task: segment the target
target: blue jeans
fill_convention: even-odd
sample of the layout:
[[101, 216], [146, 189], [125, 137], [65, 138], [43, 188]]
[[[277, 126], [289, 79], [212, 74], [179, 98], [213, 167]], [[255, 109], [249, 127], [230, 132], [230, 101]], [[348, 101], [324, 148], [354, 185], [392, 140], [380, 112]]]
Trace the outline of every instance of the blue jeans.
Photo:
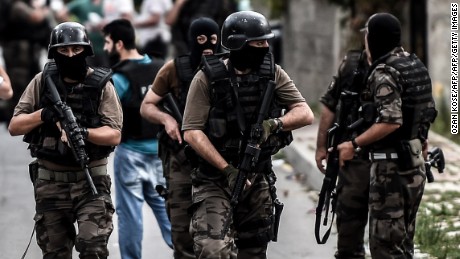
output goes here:
[[166, 211], [164, 199], [158, 195], [155, 189], [156, 184], [164, 184], [164, 178], [162, 172], [162, 164], [157, 155], [145, 154], [128, 149], [122, 146], [118, 146], [115, 151], [114, 156], [114, 168], [116, 212], [118, 216], [118, 224], [120, 253], [123, 259], [140, 259], [142, 256], [142, 248], [143, 226], [142, 209], [144, 201], [150, 206], [158, 222], [164, 240], [168, 246], [172, 247], [171, 234], [171, 226]]

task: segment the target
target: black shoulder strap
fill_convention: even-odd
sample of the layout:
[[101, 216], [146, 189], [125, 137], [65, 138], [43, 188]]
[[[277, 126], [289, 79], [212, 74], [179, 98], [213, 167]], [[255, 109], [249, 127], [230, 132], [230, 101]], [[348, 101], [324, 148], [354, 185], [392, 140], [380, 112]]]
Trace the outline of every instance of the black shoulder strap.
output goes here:
[[46, 77], [51, 76], [52, 79], [55, 83], [57, 87], [58, 92], [61, 93], [63, 92], [65, 96], [66, 94], [66, 90], [65, 88], [60, 81], [59, 73], [56, 65], [55, 62], [50, 62], [46, 63], [43, 70], [42, 75], [40, 86], [40, 98], [44, 98], [44, 94], [46, 89]]
[[85, 85], [96, 86], [101, 89], [105, 87], [106, 83], [111, 79], [112, 74], [113, 74], [111, 69], [110, 68], [100, 67], [95, 67], [93, 73], [92, 73], [86, 78], [84, 83]]
[[194, 76], [195, 72], [192, 68], [190, 58], [190, 56], [186, 55], [182, 56], [180, 56], [175, 58], [174, 62], [178, 76], [181, 82], [191, 82]]
[[221, 56], [215, 55], [204, 55], [202, 58], [202, 69], [205, 74], [211, 83], [212, 82], [219, 81], [219, 80], [228, 79], [230, 75], [224, 63], [220, 57]]

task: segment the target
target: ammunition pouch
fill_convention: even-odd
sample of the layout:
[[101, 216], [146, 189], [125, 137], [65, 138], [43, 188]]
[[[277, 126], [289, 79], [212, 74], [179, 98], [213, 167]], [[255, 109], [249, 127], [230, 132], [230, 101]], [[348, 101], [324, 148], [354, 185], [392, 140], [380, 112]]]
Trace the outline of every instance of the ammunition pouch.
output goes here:
[[34, 184], [35, 184], [36, 179], [38, 178], [38, 174], [39, 164], [37, 160], [33, 160], [29, 165], [29, 173], [30, 179], [33, 185]]
[[411, 140], [401, 140], [399, 144], [397, 149], [398, 157], [398, 165], [399, 169], [403, 171], [412, 169], [420, 166], [424, 164], [424, 161], [422, 153], [422, 142], [418, 139], [413, 139]]
[[211, 109], [210, 113], [209, 126], [209, 134], [211, 139], [220, 139], [224, 137], [226, 135], [227, 131], [227, 124], [226, 117], [223, 113], [218, 111], [218, 109]]

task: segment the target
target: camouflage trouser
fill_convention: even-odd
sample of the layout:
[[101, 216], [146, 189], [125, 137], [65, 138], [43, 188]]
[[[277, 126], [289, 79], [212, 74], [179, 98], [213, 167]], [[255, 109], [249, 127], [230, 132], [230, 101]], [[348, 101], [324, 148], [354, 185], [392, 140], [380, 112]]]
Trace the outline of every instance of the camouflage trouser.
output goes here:
[[379, 160], [373, 162], [371, 168], [370, 196], [369, 203], [370, 223], [369, 221], [370, 243], [370, 247], [372, 258], [377, 259], [389, 259], [387, 258], [400, 259], [413, 258], [414, 250], [414, 245], [413, 241], [415, 230], [416, 215], [422, 198], [426, 178], [424, 166], [406, 171], [400, 171], [397, 166], [396, 161]]
[[[37, 242], [42, 251], [44, 259], [67, 259], [72, 258], [72, 251], [74, 244], [81, 258], [89, 259], [106, 258], [110, 255], [107, 246], [109, 237], [113, 229], [112, 218], [114, 209], [110, 195], [111, 180], [109, 175], [92, 177], [94, 182], [100, 196], [94, 197], [85, 179], [72, 183], [59, 182], [36, 179], [35, 186], [36, 214], [34, 218], [36, 222], [36, 236]], [[78, 235], [73, 225], [76, 221], [78, 224]]]
[[226, 187], [221, 186], [228, 186], [225, 179], [213, 181], [201, 181], [199, 185], [194, 184], [193, 188], [194, 212], [190, 229], [192, 235], [195, 243], [194, 247], [196, 258], [218, 259], [235, 258], [235, 243], [238, 251], [237, 258], [242, 259], [250, 259], [266, 258], [267, 245], [271, 238], [271, 227], [273, 211], [273, 207], [272, 198], [269, 192], [269, 186], [264, 174], [257, 174], [255, 179], [251, 180], [252, 184], [250, 188], [244, 190], [233, 217], [233, 224], [223, 240], [219, 239], [223, 230], [223, 224], [230, 215], [230, 199], [229, 201], [230, 190]]
[[191, 195], [192, 191], [191, 175], [191, 166], [184, 153], [183, 149], [176, 153], [162, 149], [161, 157], [163, 162], [163, 168], [164, 176], [167, 182], [168, 194], [166, 201], [167, 210], [171, 225], [172, 240], [174, 247], [174, 259], [191, 258], [195, 258], [193, 248], [193, 239], [189, 233], [189, 229], [191, 218], [191, 213], [188, 211], [192, 204], [192, 199]]
[[337, 203], [336, 212], [337, 218], [336, 222], [338, 231], [338, 237], [337, 250], [335, 257], [339, 259], [365, 258], [364, 241], [365, 230], [368, 219], [368, 208], [370, 169], [371, 163], [369, 160], [359, 159], [354, 159], [347, 162], [346, 166], [342, 168], [338, 175], [337, 194]]

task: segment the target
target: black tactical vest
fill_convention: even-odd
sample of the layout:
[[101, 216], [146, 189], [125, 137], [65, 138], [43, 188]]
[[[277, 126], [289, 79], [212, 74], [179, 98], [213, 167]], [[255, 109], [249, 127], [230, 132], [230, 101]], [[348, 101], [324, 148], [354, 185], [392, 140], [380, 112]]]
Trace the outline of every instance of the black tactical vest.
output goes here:
[[[237, 167], [249, 138], [252, 125], [256, 123], [258, 113], [265, 91], [270, 80], [274, 80], [275, 76], [275, 67], [271, 53], [268, 53], [258, 71], [243, 75], [236, 75], [230, 63], [228, 69], [221, 59], [215, 56], [205, 56], [203, 63], [203, 70], [207, 77], [210, 83], [209, 87], [210, 93], [211, 105], [208, 122], [205, 131], [210, 140], [222, 156], [230, 163]], [[264, 164], [271, 160], [271, 155], [275, 154], [283, 147], [289, 144], [292, 140], [292, 136], [291, 132], [280, 132], [271, 136], [261, 147], [258, 165]], [[275, 97], [272, 102], [268, 113], [266, 119], [279, 117], [283, 115], [283, 111], [287, 107], [282, 107]], [[266, 167], [258, 168], [263, 171]]]
[[177, 96], [178, 98], [179, 103], [178, 104], [181, 112], [183, 112], [185, 108], [186, 100], [186, 99], [191, 82], [196, 72], [194, 68], [192, 68], [190, 56], [189, 55], [185, 55], [175, 58], [174, 61], [175, 67], [177, 72], [180, 84], [179, 96]]
[[392, 147], [401, 140], [409, 140], [419, 138], [423, 143], [427, 136], [430, 124], [433, 122], [437, 114], [433, 97], [432, 96], [432, 89], [431, 80], [427, 69], [414, 53], [409, 56], [400, 56], [390, 55], [385, 61], [385, 65], [384, 69], [389, 72], [399, 85], [401, 93], [402, 105], [403, 123], [400, 128], [383, 139], [374, 144], [375, 149], [388, 147]]
[[127, 100], [122, 100], [123, 116], [122, 143], [128, 139], [142, 140], [143, 139], [155, 139], [159, 130], [159, 125], [149, 122], [140, 116], [140, 107], [145, 95], [150, 88], [159, 70], [164, 63], [162, 60], [155, 59], [150, 63], [141, 63], [130, 60], [125, 60], [120, 62], [113, 67], [113, 72], [125, 75], [130, 83], [130, 91]]
[[[101, 117], [98, 112], [101, 94], [103, 89], [111, 78], [112, 73], [110, 69], [104, 68], [94, 68], [93, 73], [86, 77], [85, 81], [81, 84], [70, 86], [61, 80], [56, 66], [54, 62], [50, 62], [45, 65], [42, 76], [41, 95], [38, 109], [52, 105], [50, 94], [48, 87], [45, 82], [45, 78], [49, 75], [55, 84], [62, 100], [71, 108], [78, 123], [83, 127], [92, 128], [101, 127]], [[24, 140], [30, 144], [29, 148], [33, 157], [35, 157], [53, 162], [57, 164], [68, 166], [79, 166], [74, 157], [69, 147], [60, 140], [61, 133], [55, 125], [49, 125], [45, 123], [24, 137]], [[98, 160], [107, 157], [113, 151], [113, 147], [97, 145], [87, 141], [85, 147], [87, 153], [90, 161]]]

